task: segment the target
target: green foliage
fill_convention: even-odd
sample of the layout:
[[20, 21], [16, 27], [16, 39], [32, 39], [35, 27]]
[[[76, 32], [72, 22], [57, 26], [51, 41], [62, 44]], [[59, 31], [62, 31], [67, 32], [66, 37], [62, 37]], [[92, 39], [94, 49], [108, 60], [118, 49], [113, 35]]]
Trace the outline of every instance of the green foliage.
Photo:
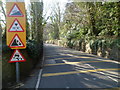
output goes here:
[[120, 38], [119, 38], [112, 40], [112, 42], [110, 44], [111, 47], [114, 46], [118, 48], [119, 50], [120, 48]]
[[[59, 29], [59, 36], [62, 42], [65, 38], [66, 40], [67, 46], [71, 48], [75, 48], [79, 46], [79, 51], [80, 50], [85, 51], [85, 47], [89, 47], [89, 50], [87, 51], [94, 53], [92, 54], [97, 54], [97, 52], [101, 52], [100, 55], [105, 56], [104, 54], [110, 54], [110, 50], [113, 50], [114, 46], [116, 49], [120, 49], [120, 10], [120, 2], [103, 2], [105, 3], [99, 2], [72, 2], [66, 4], [66, 8], [65, 12], [63, 16], [63, 20], [58, 25], [61, 25]], [[56, 25], [57, 21], [55, 20], [55, 16], [52, 16], [51, 19], [55, 22], [52, 22], [53, 27], [48, 29], [48, 32], [46, 32], [52, 37], [48, 38], [53, 40], [53, 43], [56, 39], [58, 30], [57, 25]], [[102, 49], [106, 49], [106, 51], [104, 50]], [[56, 37], [54, 37], [55, 35]], [[79, 41], [79, 45], [78, 44]], [[89, 46], [90, 44], [90, 48]]]
[[28, 41], [27, 42], [27, 49], [30, 56], [35, 60], [38, 60], [42, 57], [39, 57], [43, 55], [43, 42], [40, 42], [39, 45], [36, 41], [30, 40]]
[[26, 24], [28, 24], [27, 27], [30, 31], [29, 30], [29, 34], [26, 35], [30, 38], [27, 38], [27, 50], [30, 56], [34, 59], [35, 59], [35, 63], [36, 62], [42, 57], [43, 52], [42, 48], [43, 50], [43, 16], [42, 18], [43, 12], [43, 2], [31, 2], [31, 12], [30, 10], [31, 14], [30, 12], [31, 15], [30, 20], [31, 18], [31, 30], [29, 26], [30, 26], [28, 23]]
[[[119, 18], [119, 9], [120, 7], [118, 7], [120, 4], [120, 3], [114, 2], [105, 2], [104, 4], [99, 2], [94, 3], [90, 2], [85, 3], [77, 2], [73, 2], [66, 5], [66, 9], [64, 17], [64, 28], [65, 29], [61, 30], [62, 34], [66, 35], [68, 39], [68, 40], [75, 39], [80, 39], [85, 36], [85, 37], [96, 36], [105, 36], [106, 38], [106, 34], [108, 36], [114, 36], [118, 37], [119, 36], [119, 32], [118, 30], [120, 29]], [[71, 33], [66, 33], [69, 32]], [[65, 33], [67, 34], [64, 34]]]

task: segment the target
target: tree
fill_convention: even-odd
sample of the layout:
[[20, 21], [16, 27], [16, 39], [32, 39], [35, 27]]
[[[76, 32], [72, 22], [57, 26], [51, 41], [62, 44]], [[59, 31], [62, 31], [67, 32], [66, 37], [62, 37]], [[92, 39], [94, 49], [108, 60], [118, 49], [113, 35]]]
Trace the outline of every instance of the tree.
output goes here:
[[5, 39], [6, 37], [6, 21], [3, 19], [1, 18], [5, 18], [6, 20], [6, 16], [5, 7], [4, 9], [5, 4], [1, 1], [0, 0], [0, 5], [1, 11], [0, 12], [2, 15], [2, 17], [0, 17], [0, 21], [2, 26], [3, 24], [4, 28], [1, 26], [1, 27], [3, 34], [2, 32], [3, 36], [2, 34], [3, 40], [7, 40]]
[[43, 12], [43, 1], [39, 2], [32, 2], [31, 5], [31, 18], [32, 16], [31, 21], [31, 35], [32, 39], [38, 42], [38, 43], [42, 41], [43, 39], [43, 35], [42, 37], [43, 33], [43, 24], [42, 26], [43, 22], [42, 24], [43, 20], [43, 16], [42, 18]]
[[53, 32], [50, 34], [53, 39], [55, 39], [59, 40], [60, 38], [61, 22], [62, 22], [62, 12], [60, 7], [60, 3], [57, 2], [55, 6], [54, 4], [54, 8], [53, 6], [52, 9], [53, 13], [52, 11], [50, 18], [52, 29]]

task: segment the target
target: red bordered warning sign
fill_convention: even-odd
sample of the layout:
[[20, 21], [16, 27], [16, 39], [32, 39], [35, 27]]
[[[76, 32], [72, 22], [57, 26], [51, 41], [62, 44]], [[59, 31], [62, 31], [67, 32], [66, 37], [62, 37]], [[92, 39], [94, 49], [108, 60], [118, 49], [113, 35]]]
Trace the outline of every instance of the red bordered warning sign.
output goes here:
[[24, 32], [24, 30], [22, 26], [18, 20], [19, 19], [15, 19], [12, 24], [8, 30], [8, 32]]
[[24, 16], [17, 4], [14, 4], [12, 8], [8, 14], [8, 17], [23, 17]]
[[10, 59], [9, 63], [18, 62], [25, 62], [26, 60], [20, 52], [20, 50], [16, 49]]
[[25, 47], [25, 46], [22, 41], [18, 35], [19, 34], [15, 34], [15, 35], [11, 41], [9, 45], [10, 48], [14, 48]]

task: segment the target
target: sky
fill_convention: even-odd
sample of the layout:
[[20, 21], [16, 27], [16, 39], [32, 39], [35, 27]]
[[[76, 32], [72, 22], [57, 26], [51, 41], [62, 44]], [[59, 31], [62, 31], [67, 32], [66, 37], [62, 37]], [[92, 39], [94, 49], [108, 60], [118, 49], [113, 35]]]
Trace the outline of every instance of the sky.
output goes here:
[[69, 0], [43, 0], [44, 5], [44, 9], [43, 14], [46, 14], [46, 17], [50, 15], [53, 10], [56, 6], [55, 6], [57, 2], [59, 2], [60, 8], [62, 12], [63, 13], [65, 9], [65, 6], [68, 1]]
[[[68, 0], [43, 0], [43, 3], [44, 3], [44, 11], [43, 11], [43, 16], [45, 16], [45, 17], [49, 16], [53, 10], [53, 8], [55, 8], [55, 4], [58, 2], [59, 2], [61, 10], [64, 12], [65, 9], [65, 6], [68, 1]], [[29, 2], [30, 2], [30, 0], [25, 0], [25, 3], [26, 3], [26, 8]], [[32, 0], [32, 1], [36, 1], [36, 0]], [[38, 1], [38, 0], [37, 0]]]
[[[64, 11], [65, 7], [65, 4], [69, 1], [67, 0], [43, 0], [44, 6], [43, 16], [44, 15], [49, 16], [53, 10], [51, 9], [54, 8], [55, 8], [55, 3], [59, 2], [61, 10]], [[37, 1], [41, 1], [39, 0], [6, 0], [10, 2], [12, 1], [15, 2], [13, 1], [18, 1], [22, 2], [25, 1], [26, 7], [27, 9], [30, 2], [31, 1], [35, 1], [33, 2]], [[1, 0], [4, 2], [5, 2], [5, 0]]]
[[[43, 0], [44, 6], [43, 16], [46, 16], [43, 18], [46, 18], [50, 15], [53, 10], [54, 7], [55, 9], [55, 5], [58, 1], [59, 2], [60, 8], [62, 12], [64, 12], [66, 3], [69, 1], [67, 0]], [[20, 1], [21, 2], [25, 1], [26, 10], [29, 6], [28, 5], [30, 4], [30, 0], [11, 0], [7, 0], [7, 1], [11, 2], [12, 1], [12, 2], [16, 1]], [[1, 18], [4, 19], [5, 19], [3, 15], [0, 13]], [[38, 0], [31, 0], [32, 1], [36, 2], [34, 1], [40, 1]], [[1, 0], [5, 3], [6, 0], [5, 0]], [[4, 5], [4, 7], [5, 7], [5, 6]], [[6, 10], [6, 9], [5, 8], [5, 10]]]

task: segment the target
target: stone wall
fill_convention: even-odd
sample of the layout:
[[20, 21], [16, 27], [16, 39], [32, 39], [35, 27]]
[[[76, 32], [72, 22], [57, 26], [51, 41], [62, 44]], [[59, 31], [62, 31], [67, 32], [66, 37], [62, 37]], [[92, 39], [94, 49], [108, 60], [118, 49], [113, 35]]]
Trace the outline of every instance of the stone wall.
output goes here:
[[86, 40], [83, 39], [79, 40], [72, 40], [68, 42], [63, 40], [57, 40], [53, 41], [55, 40], [46, 41], [46, 43], [55, 44], [59, 46], [66, 47], [81, 51], [91, 54], [97, 55], [102, 57], [107, 58], [118, 61], [120, 61], [120, 48], [117, 47], [116, 44], [114, 44], [110, 46], [105, 45], [106, 41], [104, 40], [97, 40], [99, 41], [95, 40], [88, 41]]

